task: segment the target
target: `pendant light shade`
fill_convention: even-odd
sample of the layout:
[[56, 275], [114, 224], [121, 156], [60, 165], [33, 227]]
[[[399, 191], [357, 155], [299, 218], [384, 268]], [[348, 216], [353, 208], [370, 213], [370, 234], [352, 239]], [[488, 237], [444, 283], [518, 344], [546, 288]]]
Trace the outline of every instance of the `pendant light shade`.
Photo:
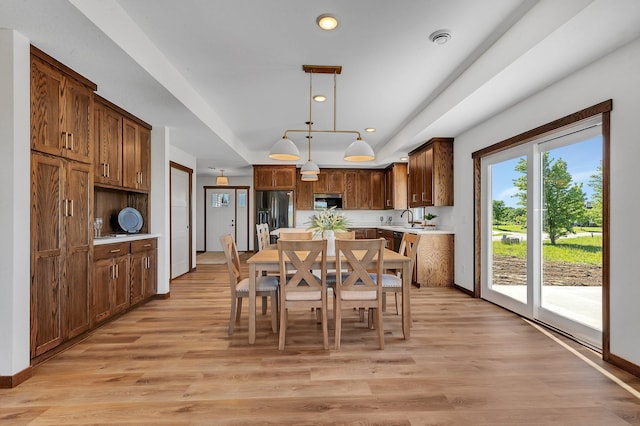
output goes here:
[[221, 186], [228, 186], [229, 184], [228, 177], [226, 176], [224, 176], [224, 170], [221, 170], [221, 175], [216, 178], [216, 185]]
[[302, 174], [301, 176], [301, 180], [304, 181], [318, 181], [318, 175], [316, 174]]
[[320, 169], [319, 168], [313, 161], [309, 160], [302, 167], [300, 171], [301, 175], [316, 175], [320, 173]]
[[345, 152], [344, 156], [344, 160], [354, 162], [358, 162], [371, 161], [375, 159], [375, 155], [371, 146], [359, 137], [355, 141], [351, 143]]
[[294, 143], [284, 135], [283, 138], [277, 141], [272, 148], [269, 154], [270, 158], [278, 160], [295, 161], [300, 159], [300, 154], [298, 149]]

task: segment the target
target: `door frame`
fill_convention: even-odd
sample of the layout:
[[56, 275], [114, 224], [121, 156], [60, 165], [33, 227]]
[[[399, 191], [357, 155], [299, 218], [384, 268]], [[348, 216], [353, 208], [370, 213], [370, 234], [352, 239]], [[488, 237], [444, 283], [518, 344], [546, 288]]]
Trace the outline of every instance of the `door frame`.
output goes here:
[[[203, 195], [204, 199], [203, 208], [203, 213], [204, 225], [203, 234], [204, 252], [207, 252], [207, 202], [206, 193], [208, 189], [234, 189], [236, 194], [234, 207], [235, 227], [236, 231], [234, 232], [237, 234], [238, 223], [237, 219], [238, 201], [237, 193], [239, 189], [243, 189], [247, 191], [247, 198], [246, 202], [247, 214], [247, 248], [250, 247], [249, 243], [251, 239], [250, 212], [251, 214], [250, 205], [250, 186], [236, 186], [226, 185], [222, 186], [216, 185], [212, 185], [208, 186], [203, 186]], [[236, 239], [236, 235], [234, 235], [234, 240]]]
[[475, 298], [480, 298], [483, 270], [483, 245], [482, 234], [483, 230], [482, 205], [482, 166], [481, 161], [482, 157], [522, 145], [563, 128], [598, 115], [602, 116], [602, 186], [603, 194], [602, 229], [603, 235], [602, 250], [602, 357], [604, 361], [610, 362], [612, 357], [610, 351], [610, 210], [610, 137], [611, 124], [610, 116], [614, 102], [610, 99], [602, 102], [520, 134], [479, 150], [472, 153], [473, 164], [474, 194], [474, 287], [472, 293]]
[[170, 269], [169, 274], [170, 278], [172, 275], [172, 259], [173, 255], [172, 236], [172, 222], [173, 220], [171, 210], [172, 188], [171, 167], [187, 173], [189, 178], [188, 189], [188, 222], [189, 230], [188, 234], [189, 244], [188, 256], [189, 266], [188, 270], [192, 273], [195, 269], [193, 265], [193, 228], [192, 224], [193, 178], [193, 169], [172, 161], [169, 162], [170, 167], [169, 176], [169, 217], [170, 221], [169, 232], [169, 240], [170, 246], [169, 265]]

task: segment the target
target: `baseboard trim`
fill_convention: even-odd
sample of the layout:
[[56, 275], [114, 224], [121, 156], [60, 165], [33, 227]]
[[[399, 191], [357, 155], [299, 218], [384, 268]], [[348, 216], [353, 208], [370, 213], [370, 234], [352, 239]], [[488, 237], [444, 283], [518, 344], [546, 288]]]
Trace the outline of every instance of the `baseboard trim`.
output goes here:
[[11, 376], [0, 376], [0, 387], [5, 389], [9, 388], [13, 388], [19, 385], [32, 377], [33, 372], [31, 365], [23, 370]]
[[464, 293], [471, 297], [476, 297], [474, 292], [473, 291], [460, 286], [456, 284], [452, 285], [455, 289]]
[[623, 358], [616, 355], [610, 353], [605, 360], [606, 361], [640, 378], [640, 366], [629, 361]]
[[169, 292], [162, 294], [158, 294], [154, 295], [154, 299], [159, 300], [166, 300], [170, 298], [170, 292]]

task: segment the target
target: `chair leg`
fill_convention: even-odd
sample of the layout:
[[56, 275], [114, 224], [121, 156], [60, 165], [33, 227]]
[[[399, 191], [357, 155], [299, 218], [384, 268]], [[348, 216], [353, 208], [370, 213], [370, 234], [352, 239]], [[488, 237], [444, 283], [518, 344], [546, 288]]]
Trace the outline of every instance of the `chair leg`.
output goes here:
[[326, 306], [322, 309], [321, 308], [322, 314], [322, 319], [323, 341], [323, 347], [326, 351], [327, 350], [329, 349], [328, 336], [328, 323], [327, 314], [328, 314]]
[[335, 343], [335, 349], [338, 350], [340, 349], [341, 335], [341, 309], [340, 302], [336, 300], [334, 303], [334, 311], [335, 333], [334, 337]]
[[275, 290], [271, 292], [271, 311], [272, 331], [275, 333], [279, 332], [278, 331], [278, 323], [277, 296], [277, 291]]
[[262, 299], [262, 314], [265, 315], [267, 310], [267, 296], [263, 296]]
[[395, 299], [396, 311], [396, 315], [400, 315], [400, 311], [399, 302], [398, 292], [394, 292]]
[[[376, 326], [378, 331], [379, 347], [380, 349], [384, 349], [384, 330], [383, 321], [382, 310], [377, 308], [375, 308], [376, 318]], [[371, 315], [373, 314], [372, 312]]]
[[358, 309], [359, 311], [359, 320], [360, 322], [364, 322], [364, 312], [365, 312], [364, 308], [360, 308]]
[[236, 301], [237, 300], [233, 299], [231, 301], [230, 316], [228, 330], [228, 335], [232, 335], [234, 331], [234, 327], [236, 318], [235, 319], [236, 313]]
[[386, 307], [387, 303], [386, 296], [386, 292], [383, 292], [382, 295], [382, 311], [385, 312], [386, 312]]
[[280, 324], [279, 341], [278, 350], [284, 350], [285, 346], [285, 339], [287, 324], [287, 310], [284, 304], [285, 303], [281, 303], [280, 312]]
[[239, 323], [241, 318], [242, 307], [243, 303], [243, 298], [238, 296], [237, 301], [236, 318], [236, 322]]

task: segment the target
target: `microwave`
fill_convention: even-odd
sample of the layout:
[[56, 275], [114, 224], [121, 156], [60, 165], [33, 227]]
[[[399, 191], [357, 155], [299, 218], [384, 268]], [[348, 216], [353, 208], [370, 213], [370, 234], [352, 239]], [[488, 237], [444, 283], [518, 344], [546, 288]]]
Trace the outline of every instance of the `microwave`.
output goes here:
[[314, 193], [314, 209], [319, 210], [334, 207], [338, 209], [342, 209], [342, 193]]

